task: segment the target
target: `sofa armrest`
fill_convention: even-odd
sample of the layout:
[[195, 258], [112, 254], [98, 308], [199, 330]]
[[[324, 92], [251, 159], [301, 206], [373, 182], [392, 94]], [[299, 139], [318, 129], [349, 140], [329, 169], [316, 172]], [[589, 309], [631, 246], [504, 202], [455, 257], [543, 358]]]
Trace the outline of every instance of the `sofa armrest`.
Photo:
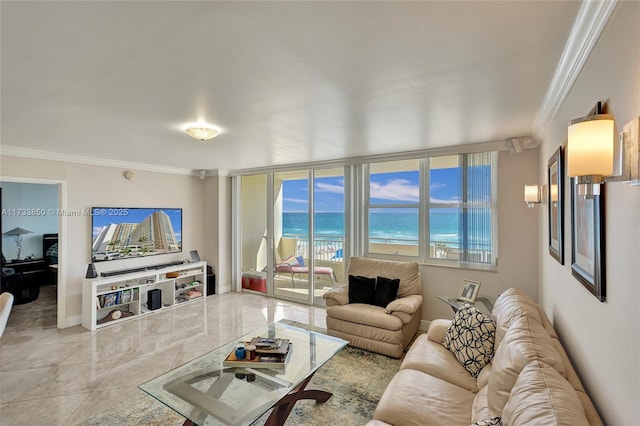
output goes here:
[[436, 319], [431, 322], [427, 331], [427, 338], [432, 341], [437, 343], [442, 344], [445, 335], [452, 323], [452, 320], [444, 319]]
[[347, 285], [342, 287], [332, 289], [323, 294], [325, 301], [327, 307], [338, 305], [345, 305], [349, 303], [349, 298], [348, 289]]
[[422, 306], [423, 299], [422, 295], [410, 295], [391, 301], [386, 307], [386, 312], [390, 314], [396, 311], [405, 313], [411, 315], [415, 314]]

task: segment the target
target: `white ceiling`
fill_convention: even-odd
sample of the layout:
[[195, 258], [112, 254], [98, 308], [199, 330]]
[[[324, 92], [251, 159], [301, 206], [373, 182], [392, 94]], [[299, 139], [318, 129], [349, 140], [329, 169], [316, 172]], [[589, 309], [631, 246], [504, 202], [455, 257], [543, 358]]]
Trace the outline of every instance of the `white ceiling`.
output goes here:
[[[580, 5], [577, 1], [304, 2], [1, 2], [1, 133], [3, 149], [27, 149], [184, 169], [241, 169], [497, 141], [530, 134]], [[182, 130], [185, 124], [202, 119], [221, 128], [222, 134], [208, 143], [192, 140]]]

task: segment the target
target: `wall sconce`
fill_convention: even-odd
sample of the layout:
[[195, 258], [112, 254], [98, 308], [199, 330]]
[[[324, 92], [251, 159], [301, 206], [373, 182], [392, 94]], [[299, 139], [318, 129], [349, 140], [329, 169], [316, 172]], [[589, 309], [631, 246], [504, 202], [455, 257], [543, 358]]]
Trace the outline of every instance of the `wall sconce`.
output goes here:
[[525, 185], [524, 190], [524, 200], [528, 207], [531, 208], [535, 207], [535, 205], [541, 203], [541, 187], [537, 185]]
[[600, 194], [600, 186], [604, 181], [604, 177], [613, 174], [614, 170], [614, 120], [612, 115], [602, 113], [602, 107], [599, 101], [592, 111], [586, 116], [572, 120], [568, 128], [568, 144], [567, 173], [569, 177], [576, 177], [578, 185], [578, 194], [587, 198]]

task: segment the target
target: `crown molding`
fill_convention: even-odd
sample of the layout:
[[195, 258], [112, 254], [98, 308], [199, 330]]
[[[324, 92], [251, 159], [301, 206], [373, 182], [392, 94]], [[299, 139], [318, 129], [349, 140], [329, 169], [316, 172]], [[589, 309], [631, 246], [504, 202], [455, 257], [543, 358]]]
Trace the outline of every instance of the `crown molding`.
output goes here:
[[324, 168], [343, 167], [347, 165], [354, 165], [375, 162], [390, 161], [394, 161], [427, 157], [476, 153], [494, 151], [511, 151], [514, 143], [518, 144], [520, 151], [527, 149], [535, 149], [541, 144], [528, 135], [503, 140], [500, 140], [443, 147], [385, 154], [351, 157], [341, 159], [270, 166], [247, 169], [238, 169], [229, 171], [229, 176], [252, 175], [273, 172], [280, 172], [312, 168], [320, 169]]
[[595, 1], [587, 0], [582, 2], [559, 62], [533, 126], [533, 135], [537, 134], [553, 120], [565, 100], [583, 68], [592, 51], [620, 3], [618, 0]]
[[0, 148], [0, 155], [5, 156], [11, 156], [27, 158], [74, 163], [107, 167], [111, 167], [172, 174], [192, 176], [197, 176], [200, 172], [195, 170], [169, 167], [144, 163], [131, 162], [100, 158], [38, 150], [2, 145]]

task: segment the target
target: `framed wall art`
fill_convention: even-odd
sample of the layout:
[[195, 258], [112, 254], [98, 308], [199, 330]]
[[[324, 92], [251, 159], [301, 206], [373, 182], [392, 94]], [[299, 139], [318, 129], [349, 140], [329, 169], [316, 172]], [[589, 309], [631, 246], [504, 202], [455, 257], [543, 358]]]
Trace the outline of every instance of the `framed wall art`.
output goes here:
[[464, 280], [459, 290], [457, 299], [463, 301], [474, 303], [477, 297], [481, 283], [476, 281], [468, 280]]
[[577, 189], [576, 178], [571, 178], [571, 214], [572, 236], [572, 275], [578, 279], [586, 289], [603, 303], [606, 295], [605, 288], [605, 243], [604, 220], [604, 204], [605, 188], [603, 184], [600, 189], [600, 194], [589, 198], [579, 195]]
[[548, 240], [549, 254], [561, 264], [564, 264], [564, 242], [563, 238], [564, 234], [564, 201], [564, 169], [563, 150], [560, 146], [548, 161], [547, 176], [547, 187], [549, 188], [547, 197], [548, 221]]

